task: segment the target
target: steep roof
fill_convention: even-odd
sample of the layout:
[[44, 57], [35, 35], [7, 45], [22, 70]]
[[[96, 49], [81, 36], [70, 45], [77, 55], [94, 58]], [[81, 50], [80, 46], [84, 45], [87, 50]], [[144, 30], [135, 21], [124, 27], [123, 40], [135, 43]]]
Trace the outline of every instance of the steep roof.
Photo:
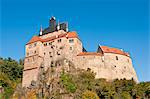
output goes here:
[[26, 44], [30, 44], [38, 41], [45, 42], [55, 40], [55, 39], [64, 37], [69, 38], [78, 38], [78, 36], [76, 32], [68, 32], [68, 33], [57, 35], [51, 37], [45, 38], [47, 39], [42, 39], [38, 36], [33, 36], [32, 39]]
[[107, 46], [100, 46], [101, 50], [105, 53], [112, 53], [119, 54], [127, 56], [130, 56], [129, 53], [128, 53], [116, 48], [112, 48]]
[[77, 55], [78, 56], [92, 55], [101, 56], [102, 54], [101, 53], [93, 52], [82, 52]]
[[42, 41], [42, 39], [37, 36], [33, 36], [32, 38], [27, 44], [33, 43], [38, 41]]
[[74, 30], [73, 32], [69, 32], [66, 36], [66, 37], [71, 38], [78, 38], [78, 36], [76, 32]]

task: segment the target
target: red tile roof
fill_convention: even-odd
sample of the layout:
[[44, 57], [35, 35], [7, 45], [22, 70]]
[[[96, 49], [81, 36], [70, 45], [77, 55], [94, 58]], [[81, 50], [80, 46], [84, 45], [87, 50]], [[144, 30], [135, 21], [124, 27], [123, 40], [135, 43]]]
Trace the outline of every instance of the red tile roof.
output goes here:
[[66, 37], [71, 38], [78, 38], [78, 37], [77, 33], [73, 31], [74, 32], [69, 32], [66, 36]]
[[32, 38], [27, 44], [33, 43], [38, 41], [42, 41], [42, 39], [37, 36], [33, 36]]
[[112, 53], [119, 54], [127, 56], [130, 56], [129, 53], [128, 53], [116, 48], [111, 48], [107, 46], [100, 46], [100, 47], [104, 53]]
[[56, 36], [49, 37], [45, 39], [41, 39], [39, 36], [35, 36], [26, 44], [30, 44], [38, 41], [44, 42], [51, 41], [55, 39], [63, 37], [70, 38], [78, 38], [78, 36], [76, 32], [69, 32], [65, 34], [56, 35]]
[[93, 52], [82, 52], [77, 55], [78, 56], [92, 55], [101, 56], [102, 54], [101, 53]]

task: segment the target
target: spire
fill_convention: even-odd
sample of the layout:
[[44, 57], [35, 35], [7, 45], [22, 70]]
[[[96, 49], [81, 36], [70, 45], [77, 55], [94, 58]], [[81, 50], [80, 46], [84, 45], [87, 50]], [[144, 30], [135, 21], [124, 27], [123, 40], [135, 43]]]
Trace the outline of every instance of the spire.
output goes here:
[[66, 32], [68, 32], [68, 21], [66, 24]]
[[58, 30], [60, 30], [60, 24], [58, 19], [57, 31]]
[[40, 35], [42, 35], [42, 24], [40, 30]]

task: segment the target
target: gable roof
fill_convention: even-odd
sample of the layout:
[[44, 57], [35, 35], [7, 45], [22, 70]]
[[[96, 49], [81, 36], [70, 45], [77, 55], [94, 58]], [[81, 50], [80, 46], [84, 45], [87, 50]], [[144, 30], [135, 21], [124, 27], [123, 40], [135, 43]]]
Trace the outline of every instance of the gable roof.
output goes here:
[[32, 38], [27, 44], [33, 43], [38, 41], [42, 41], [42, 39], [37, 36], [33, 36]]
[[71, 38], [78, 38], [78, 36], [76, 32], [74, 30], [73, 32], [69, 32], [66, 36], [66, 37]]
[[76, 32], [68, 32], [68, 33], [57, 35], [51, 37], [45, 38], [47, 39], [42, 39], [38, 36], [33, 36], [32, 39], [26, 44], [30, 44], [38, 41], [45, 42], [55, 40], [55, 39], [64, 37], [69, 38], [78, 38], [78, 36]]
[[127, 56], [130, 56], [129, 53], [128, 53], [116, 48], [112, 48], [107, 46], [99, 46], [103, 52], [104, 53], [112, 53], [119, 54]]
[[82, 52], [80, 53], [76, 56], [81, 56], [90, 55], [101, 56], [102, 54], [103, 53], [93, 52]]

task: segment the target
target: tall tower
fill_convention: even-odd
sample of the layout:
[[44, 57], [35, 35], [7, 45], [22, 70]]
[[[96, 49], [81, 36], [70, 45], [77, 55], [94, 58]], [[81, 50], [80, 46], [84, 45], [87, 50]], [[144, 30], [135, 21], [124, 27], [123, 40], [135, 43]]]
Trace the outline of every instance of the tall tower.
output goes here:
[[56, 18], [52, 16], [50, 20], [49, 27], [50, 25], [51, 31], [52, 32], [54, 32], [56, 29]]
[[42, 42], [40, 42], [41, 40], [38, 36], [34, 36], [26, 45], [25, 47], [26, 51], [25, 59], [24, 63], [23, 76], [23, 81], [22, 86], [26, 86], [30, 85], [32, 80], [36, 81], [37, 80], [38, 72], [40, 66], [43, 60], [43, 57], [41, 51], [42, 53]]

